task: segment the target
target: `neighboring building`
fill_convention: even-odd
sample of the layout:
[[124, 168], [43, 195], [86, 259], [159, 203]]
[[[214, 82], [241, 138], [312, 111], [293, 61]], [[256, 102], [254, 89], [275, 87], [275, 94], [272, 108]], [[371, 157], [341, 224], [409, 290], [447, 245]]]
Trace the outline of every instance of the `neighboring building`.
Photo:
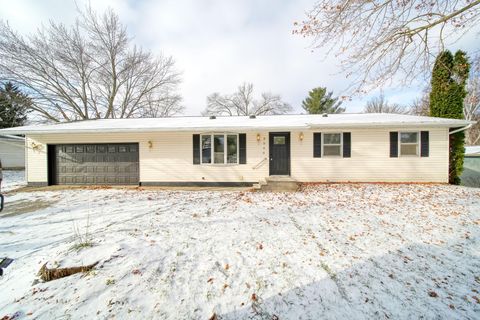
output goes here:
[[462, 185], [473, 187], [480, 187], [480, 146], [467, 146], [465, 148], [464, 169], [461, 177], [461, 181]]
[[0, 130], [0, 134], [25, 134], [27, 139], [27, 180], [30, 185], [69, 184], [129, 184], [154, 185], [250, 185], [273, 175], [284, 175], [301, 182], [429, 182], [448, 183], [448, 153], [449, 129], [468, 126], [470, 121], [394, 114], [333, 114], [329, 115], [290, 115], [246, 117], [184, 117], [137, 119], [105, 119], [36, 126], [29, 126]]
[[3, 169], [25, 169], [25, 139], [22, 137], [8, 135], [6, 136], [0, 136], [0, 162], [2, 165]]

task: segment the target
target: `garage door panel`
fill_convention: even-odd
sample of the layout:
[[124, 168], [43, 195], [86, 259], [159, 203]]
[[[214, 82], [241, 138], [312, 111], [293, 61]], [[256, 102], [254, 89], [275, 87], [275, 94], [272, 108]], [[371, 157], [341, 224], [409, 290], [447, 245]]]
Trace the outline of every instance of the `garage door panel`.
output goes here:
[[55, 178], [57, 184], [139, 184], [139, 165], [138, 144], [73, 144], [71, 145], [59, 145], [55, 146]]

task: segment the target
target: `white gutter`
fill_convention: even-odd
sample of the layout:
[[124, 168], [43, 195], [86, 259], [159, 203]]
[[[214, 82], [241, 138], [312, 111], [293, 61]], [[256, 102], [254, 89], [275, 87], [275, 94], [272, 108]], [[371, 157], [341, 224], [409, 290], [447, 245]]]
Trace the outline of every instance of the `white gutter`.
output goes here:
[[466, 126], [450, 132], [449, 131], [449, 135], [459, 132], [467, 130], [471, 127], [472, 127], [473, 123], [471, 123]]
[[147, 127], [113, 128], [81, 128], [37, 129], [15, 130], [9, 129], [8, 133], [0, 131], [0, 136], [10, 134], [15, 134], [32, 135], [39, 134], [94, 133], [117, 133], [126, 132], [130, 133], [135, 132], [142, 133], [155, 132], [206, 132], [245, 131], [258, 131], [299, 130], [337, 128], [347, 129], [350, 128], [381, 128], [404, 127], [419, 128], [417, 127], [434, 128], [454, 127], [454, 124], [444, 123], [404, 123], [399, 122], [395, 123], [338, 123], [315, 125], [307, 124], [303, 125], [279, 126], [228, 126], [208, 127], [204, 126], [190, 127]]

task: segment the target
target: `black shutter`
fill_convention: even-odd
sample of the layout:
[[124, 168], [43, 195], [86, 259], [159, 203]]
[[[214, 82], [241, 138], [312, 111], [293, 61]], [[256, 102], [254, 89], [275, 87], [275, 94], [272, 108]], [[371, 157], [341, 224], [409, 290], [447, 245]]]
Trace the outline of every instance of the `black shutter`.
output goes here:
[[421, 157], [429, 157], [429, 131], [421, 131]]
[[193, 134], [193, 164], [200, 164], [200, 135], [198, 134]]
[[313, 143], [313, 156], [318, 158], [321, 157], [322, 139], [321, 133], [320, 133], [316, 132], [318, 133], [313, 133], [314, 142]]
[[246, 164], [246, 135], [245, 133], [241, 133], [240, 135], [239, 133], [239, 163], [242, 164]]
[[346, 158], [350, 158], [351, 156], [351, 133], [349, 132], [344, 132], [343, 135], [343, 157]]
[[398, 157], [398, 132], [390, 132], [390, 157]]

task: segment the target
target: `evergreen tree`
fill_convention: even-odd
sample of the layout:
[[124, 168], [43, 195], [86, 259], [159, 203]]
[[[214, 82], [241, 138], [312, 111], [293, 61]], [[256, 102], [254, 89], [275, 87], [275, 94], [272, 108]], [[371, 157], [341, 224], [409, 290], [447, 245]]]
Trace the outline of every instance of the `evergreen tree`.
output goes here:
[[16, 86], [9, 82], [4, 84], [3, 88], [0, 88], [0, 129], [13, 127], [17, 126], [21, 126], [25, 124], [27, 118], [27, 114], [32, 103], [30, 98], [25, 94], [20, 91]]
[[[430, 116], [459, 119], [464, 119], [463, 107], [463, 103], [467, 93], [466, 88], [466, 82], [468, 78], [469, 68], [469, 63], [465, 52], [461, 51], [457, 51], [454, 56], [447, 50], [440, 53], [435, 62], [432, 74], [432, 78], [431, 82], [432, 90], [430, 94]], [[453, 184], [460, 184], [460, 176], [463, 170], [464, 148], [464, 141], [465, 135], [463, 131], [450, 135], [449, 182]]]
[[326, 87], [320, 87], [312, 89], [309, 93], [309, 95], [302, 103], [302, 108], [310, 114], [317, 114], [330, 113], [328, 114], [337, 113], [343, 113], [346, 109], [341, 107], [341, 101], [338, 101], [338, 98], [332, 98], [333, 92], [327, 92]]

